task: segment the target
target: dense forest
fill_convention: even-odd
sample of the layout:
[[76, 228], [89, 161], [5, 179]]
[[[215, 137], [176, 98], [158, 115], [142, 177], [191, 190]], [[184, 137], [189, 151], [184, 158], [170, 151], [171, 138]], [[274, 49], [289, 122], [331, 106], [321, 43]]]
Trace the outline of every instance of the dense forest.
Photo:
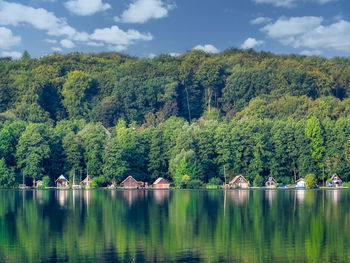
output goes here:
[[269, 174], [283, 183], [290, 183], [301, 177], [311, 173], [316, 175], [318, 181], [322, 184], [336, 171], [344, 181], [350, 180], [350, 58], [329, 59], [294, 55], [275, 55], [270, 53], [230, 49], [218, 54], [211, 54], [200, 51], [192, 51], [176, 57], [164, 55], [151, 59], [142, 59], [114, 53], [85, 54], [75, 53], [64, 55], [54, 54], [33, 60], [26, 51], [20, 60], [13, 61], [9, 58], [0, 58], [0, 186], [12, 187], [22, 182], [23, 175], [28, 183], [48, 176], [52, 183], [60, 174], [81, 179], [89, 174], [98, 185], [105, 185], [113, 181], [119, 183], [129, 175], [151, 184], [158, 176], [166, 177], [180, 187], [197, 187], [204, 183], [219, 184], [241, 173], [252, 183], [259, 186]]

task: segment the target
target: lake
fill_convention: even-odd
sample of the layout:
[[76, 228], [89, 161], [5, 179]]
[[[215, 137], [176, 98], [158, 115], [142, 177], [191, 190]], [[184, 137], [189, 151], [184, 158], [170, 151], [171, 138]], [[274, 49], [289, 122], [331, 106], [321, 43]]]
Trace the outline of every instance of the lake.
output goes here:
[[350, 190], [207, 190], [156, 190], [152, 191], [136, 190], [0, 190], [0, 262], [173, 262], [225, 262], [350, 262]]

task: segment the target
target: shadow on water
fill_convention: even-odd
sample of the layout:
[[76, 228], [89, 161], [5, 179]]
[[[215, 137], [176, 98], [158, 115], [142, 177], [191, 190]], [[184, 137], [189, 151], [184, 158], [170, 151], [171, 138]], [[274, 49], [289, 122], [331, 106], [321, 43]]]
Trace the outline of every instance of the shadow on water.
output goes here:
[[350, 191], [346, 190], [244, 190], [239, 190], [66, 190], [0, 190], [0, 262], [153, 262], [158, 261], [175, 262], [224, 262], [350, 262], [350, 213], [348, 208], [350, 203]]

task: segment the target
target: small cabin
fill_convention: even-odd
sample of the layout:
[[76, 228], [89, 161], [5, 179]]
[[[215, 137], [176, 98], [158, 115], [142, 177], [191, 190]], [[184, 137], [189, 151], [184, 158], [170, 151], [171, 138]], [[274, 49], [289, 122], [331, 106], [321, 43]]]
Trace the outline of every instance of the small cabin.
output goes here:
[[135, 180], [132, 176], [128, 176], [121, 184], [123, 188], [134, 189], [136, 189], [140, 187], [140, 186], [139, 182]]
[[170, 183], [165, 179], [161, 177], [160, 177], [153, 183], [152, 187], [155, 188], [162, 188], [162, 189], [166, 188], [170, 188]]
[[38, 188], [42, 187], [43, 183], [41, 180], [37, 180], [39, 181], [36, 181], [36, 187]]
[[60, 176], [59, 176], [57, 180], [55, 182], [57, 187], [68, 187], [69, 185], [69, 181], [62, 175]]
[[270, 175], [265, 183], [265, 186], [268, 188], [275, 188], [277, 185], [277, 183], [275, 179], [271, 176]]
[[235, 177], [230, 181], [229, 186], [231, 188], [249, 188], [249, 182], [245, 179], [243, 175], [239, 175]]
[[296, 188], [306, 188], [306, 183], [304, 179], [305, 178], [299, 178], [296, 182]]
[[88, 174], [84, 180], [80, 182], [81, 185], [86, 186], [90, 186], [92, 181], [92, 179]]
[[335, 174], [331, 177], [330, 181], [331, 187], [342, 187], [342, 181], [338, 175], [336, 174]]

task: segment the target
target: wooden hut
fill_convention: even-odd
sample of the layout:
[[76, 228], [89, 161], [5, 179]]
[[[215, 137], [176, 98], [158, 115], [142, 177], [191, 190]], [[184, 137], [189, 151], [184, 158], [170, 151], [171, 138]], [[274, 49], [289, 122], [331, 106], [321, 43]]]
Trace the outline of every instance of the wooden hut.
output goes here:
[[57, 187], [67, 187], [69, 186], [69, 182], [62, 174], [55, 182]]
[[249, 182], [245, 179], [243, 175], [239, 175], [235, 177], [230, 181], [229, 185], [230, 187], [231, 188], [249, 188]]
[[153, 183], [152, 187], [155, 188], [170, 188], [170, 183], [165, 179], [161, 177], [160, 177]]
[[342, 181], [338, 175], [336, 174], [335, 174], [331, 177], [330, 181], [331, 187], [342, 187]]
[[136, 189], [140, 187], [139, 183], [131, 176], [128, 176], [121, 184], [123, 188], [134, 189]]
[[80, 182], [81, 185], [86, 186], [90, 186], [92, 181], [92, 179], [88, 174], [84, 180]]
[[268, 188], [275, 188], [277, 185], [277, 183], [275, 179], [271, 176], [270, 175], [265, 183], [265, 186]]
[[306, 183], [304, 179], [305, 178], [299, 178], [296, 182], [296, 188], [306, 188]]

